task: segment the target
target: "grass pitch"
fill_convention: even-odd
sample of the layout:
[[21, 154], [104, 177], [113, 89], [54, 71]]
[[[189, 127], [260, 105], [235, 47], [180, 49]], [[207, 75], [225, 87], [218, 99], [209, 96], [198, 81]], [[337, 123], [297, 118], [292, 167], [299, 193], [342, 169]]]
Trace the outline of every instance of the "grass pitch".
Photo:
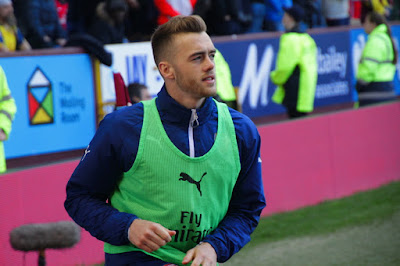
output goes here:
[[223, 266], [251, 265], [255, 266], [274, 265], [383, 265], [400, 265], [400, 182], [394, 182], [374, 190], [358, 193], [346, 198], [324, 202], [318, 205], [304, 208], [291, 212], [278, 214], [263, 218], [252, 236], [252, 241]]

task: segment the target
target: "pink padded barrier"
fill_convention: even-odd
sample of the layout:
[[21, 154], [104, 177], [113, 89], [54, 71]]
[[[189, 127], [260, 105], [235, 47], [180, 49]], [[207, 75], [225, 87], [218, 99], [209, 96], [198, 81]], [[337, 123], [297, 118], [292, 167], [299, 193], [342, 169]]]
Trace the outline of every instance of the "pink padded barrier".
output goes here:
[[338, 198], [349, 195], [355, 192], [374, 188], [394, 180], [400, 180], [400, 102], [376, 106], [307, 118], [300, 120], [258, 127], [262, 140], [262, 163], [263, 179], [267, 201], [267, 207], [263, 210], [263, 215], [296, 209], [304, 206], [316, 204], [324, 200]]
[[[24, 224], [33, 223], [55, 222], [63, 220], [71, 220], [65, 210], [63, 205], [66, 195], [65, 189], [67, 181], [78, 163], [76, 160], [64, 163], [54, 164], [21, 171], [13, 172], [0, 176], [0, 246], [0, 265], [37, 265], [37, 260], [38, 256], [37, 252], [27, 252], [17, 251], [13, 250], [9, 242], [9, 232], [14, 228]], [[81, 239], [79, 243], [70, 249], [54, 250], [46, 250], [46, 261], [48, 266], [57, 265], [89, 265], [104, 261], [104, 255], [102, 251], [102, 243], [91, 236], [86, 231], [82, 230]]]

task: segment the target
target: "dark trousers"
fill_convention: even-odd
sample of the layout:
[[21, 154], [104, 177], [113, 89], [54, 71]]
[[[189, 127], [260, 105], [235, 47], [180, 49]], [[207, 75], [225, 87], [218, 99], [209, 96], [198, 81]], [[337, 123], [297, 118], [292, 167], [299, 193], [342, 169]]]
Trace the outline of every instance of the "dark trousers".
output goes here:
[[294, 119], [302, 117], [307, 116], [308, 113], [302, 112], [300, 112], [295, 109], [289, 109], [288, 108], [287, 113], [290, 119]]

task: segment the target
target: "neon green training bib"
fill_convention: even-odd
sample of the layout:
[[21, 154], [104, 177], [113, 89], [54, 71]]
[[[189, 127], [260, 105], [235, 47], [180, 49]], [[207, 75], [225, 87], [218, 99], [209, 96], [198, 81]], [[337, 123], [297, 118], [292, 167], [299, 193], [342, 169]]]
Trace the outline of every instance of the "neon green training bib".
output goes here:
[[233, 189], [240, 171], [240, 161], [234, 126], [228, 109], [225, 104], [216, 102], [218, 109], [218, 129], [213, 147], [204, 156], [192, 158], [183, 153], [171, 142], [164, 129], [154, 100], [143, 102], [144, 108], [143, 125], [136, 159], [131, 169], [125, 173], [115, 192], [111, 198], [111, 204], [120, 211], [134, 214], [143, 219], [159, 223], [168, 229], [176, 231], [176, 235], [172, 237], [172, 241], [154, 252], [148, 253], [132, 245], [120, 246], [115, 246], [105, 243], [104, 251], [112, 254], [133, 251], [140, 251], [167, 262], [180, 265], [187, 251], [195, 246], [216, 228], [225, 216], [228, 209]]

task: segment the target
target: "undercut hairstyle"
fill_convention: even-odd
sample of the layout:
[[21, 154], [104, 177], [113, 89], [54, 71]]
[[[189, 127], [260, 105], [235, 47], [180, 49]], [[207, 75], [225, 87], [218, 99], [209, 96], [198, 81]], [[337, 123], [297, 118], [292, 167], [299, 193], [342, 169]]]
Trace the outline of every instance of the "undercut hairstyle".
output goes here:
[[165, 59], [167, 54], [169, 53], [168, 48], [171, 47], [173, 41], [174, 35], [185, 33], [199, 33], [207, 31], [207, 27], [204, 21], [200, 16], [196, 15], [186, 16], [180, 15], [173, 17], [166, 23], [159, 26], [155, 31], [152, 36], [151, 41], [154, 59], [157, 66], [158, 67], [159, 62]]
[[373, 11], [374, 12], [370, 12], [366, 15], [366, 19], [367, 19], [372, 23], [376, 24], [378, 26], [382, 24], [385, 24], [387, 28], [387, 33], [391, 41], [393, 49], [394, 57], [392, 62], [395, 66], [397, 64], [398, 60], [398, 52], [396, 48], [395, 42], [394, 42], [392, 34], [391, 29], [385, 17], [382, 15], [378, 13]]

